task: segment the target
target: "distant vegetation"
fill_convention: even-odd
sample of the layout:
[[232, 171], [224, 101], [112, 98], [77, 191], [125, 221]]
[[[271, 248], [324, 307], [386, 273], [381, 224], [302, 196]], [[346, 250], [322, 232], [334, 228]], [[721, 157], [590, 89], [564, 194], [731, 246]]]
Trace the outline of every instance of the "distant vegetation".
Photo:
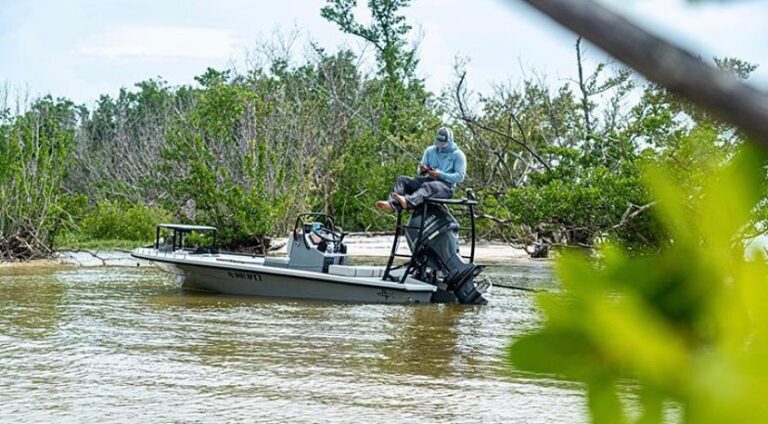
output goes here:
[[[374, 201], [386, 197], [397, 174], [413, 174], [417, 160], [441, 124], [451, 124], [469, 160], [469, 177], [462, 188], [473, 188], [482, 202], [481, 235], [524, 246], [544, 255], [551, 245], [591, 246], [602, 240], [617, 240], [633, 248], [659, 248], [670, 236], [647, 211], [655, 207], [639, 171], [649, 163], [665, 163], [681, 174], [697, 174], [699, 158], [728, 157], [742, 141], [740, 134], [669, 94], [665, 89], [639, 81], [628, 70], [607, 64], [587, 65], [579, 42], [573, 52], [577, 80], [552, 83], [539, 74], [523, 75], [516, 86], [500, 85], [489, 93], [474, 93], [467, 87], [463, 65], [456, 63], [456, 83], [441, 93], [430, 93], [417, 75], [418, 53], [405, 39], [410, 27], [401, 14], [410, 1], [369, 1], [373, 19], [368, 26], [358, 23], [352, 14], [353, 0], [332, 0], [320, 12], [344, 32], [360, 37], [375, 46], [377, 70], [367, 74], [359, 56], [348, 50], [329, 52], [311, 43], [311, 52], [299, 61], [273, 48], [257, 65], [243, 71], [210, 69], [196, 78], [196, 85], [172, 87], [159, 79], [140, 82], [112, 97], [104, 94], [91, 110], [63, 98], [43, 97], [24, 108], [12, 108], [13, 99], [0, 96], [0, 259], [23, 259], [46, 256], [55, 242], [74, 244], [106, 239], [147, 241], [156, 222], [169, 220], [219, 226], [225, 245], [253, 249], [265, 248], [272, 236], [284, 234], [298, 211], [317, 210], [334, 214], [344, 230], [383, 230], [392, 228], [391, 218], [372, 207]], [[745, 79], [755, 67], [733, 58], [716, 63]]]

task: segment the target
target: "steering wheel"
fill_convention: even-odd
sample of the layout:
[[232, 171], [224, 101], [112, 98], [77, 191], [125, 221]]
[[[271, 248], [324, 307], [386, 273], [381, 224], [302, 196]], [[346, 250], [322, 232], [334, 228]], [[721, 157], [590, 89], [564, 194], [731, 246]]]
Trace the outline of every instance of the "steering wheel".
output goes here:
[[321, 239], [327, 242], [336, 244], [340, 242], [344, 238], [344, 234], [334, 231], [328, 228], [321, 224], [320, 226], [312, 229], [312, 233], [316, 235]]
[[[342, 232], [336, 231], [336, 227], [333, 219], [329, 214], [314, 212], [305, 213], [299, 214], [296, 219], [293, 231], [294, 240], [298, 241], [299, 237], [300, 231], [306, 234], [311, 234], [325, 242], [334, 244], [334, 249], [340, 249], [343, 240], [346, 234]], [[305, 236], [303, 241], [306, 248], [310, 247]], [[311, 218], [313, 221], [305, 221], [305, 218]]]

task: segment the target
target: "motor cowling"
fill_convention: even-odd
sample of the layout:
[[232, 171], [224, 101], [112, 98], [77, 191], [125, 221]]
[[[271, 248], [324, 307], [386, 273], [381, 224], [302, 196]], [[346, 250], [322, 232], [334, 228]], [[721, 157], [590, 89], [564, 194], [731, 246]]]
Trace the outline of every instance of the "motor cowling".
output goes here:
[[[474, 278], [482, 271], [482, 267], [469, 263], [464, 262], [459, 252], [459, 224], [446, 207], [438, 204], [425, 203], [415, 210], [410, 217], [406, 231], [406, 235], [413, 257], [418, 261], [426, 261], [423, 265], [441, 274], [445, 291], [452, 293], [460, 304], [484, 304], [488, 302], [477, 289]], [[419, 233], [422, 223], [424, 219], [423, 232], [420, 240]]]

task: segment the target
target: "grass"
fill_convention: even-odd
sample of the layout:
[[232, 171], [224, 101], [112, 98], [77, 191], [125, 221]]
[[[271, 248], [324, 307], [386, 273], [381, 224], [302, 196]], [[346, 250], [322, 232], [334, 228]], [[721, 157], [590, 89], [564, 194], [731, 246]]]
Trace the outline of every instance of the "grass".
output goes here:
[[152, 243], [152, 240], [141, 241], [120, 239], [98, 239], [88, 238], [69, 233], [55, 237], [54, 249], [58, 251], [65, 250], [130, 250], [141, 246], [145, 246]]

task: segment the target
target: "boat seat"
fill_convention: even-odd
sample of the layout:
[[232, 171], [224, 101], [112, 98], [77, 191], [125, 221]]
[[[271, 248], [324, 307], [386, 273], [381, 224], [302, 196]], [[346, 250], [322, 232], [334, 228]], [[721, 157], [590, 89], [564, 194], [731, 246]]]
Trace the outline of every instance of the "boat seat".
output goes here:
[[328, 273], [334, 275], [350, 277], [381, 277], [383, 274], [384, 267], [370, 266], [359, 266], [337, 265], [330, 265], [328, 269]]
[[289, 259], [288, 257], [265, 257], [264, 260], [264, 265], [267, 266], [286, 268], [288, 267]]

